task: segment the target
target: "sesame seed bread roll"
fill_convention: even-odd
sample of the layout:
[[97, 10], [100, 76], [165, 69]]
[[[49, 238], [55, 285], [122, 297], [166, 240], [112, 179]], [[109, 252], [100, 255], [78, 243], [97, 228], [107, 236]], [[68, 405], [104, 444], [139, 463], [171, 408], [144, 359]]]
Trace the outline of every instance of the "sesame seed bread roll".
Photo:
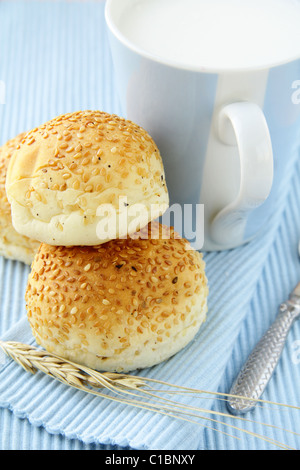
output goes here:
[[6, 258], [23, 262], [30, 265], [39, 246], [38, 242], [20, 234], [15, 230], [12, 224], [11, 209], [10, 205], [8, 201], [5, 188], [7, 171], [9, 163], [13, 153], [19, 145], [25, 134], [22, 133], [5, 143], [0, 149], [0, 255]]
[[50, 352], [97, 370], [123, 372], [152, 366], [169, 358], [187, 345], [195, 336], [206, 317], [208, 290], [204, 262], [200, 253], [192, 249], [188, 242], [178, 236], [169, 228], [171, 238], [165, 238], [168, 228], [151, 222], [152, 239], [144, 237], [151, 231], [146, 227], [135, 237], [111, 241], [103, 245], [84, 247], [56, 247], [42, 243], [33, 263], [26, 292], [26, 302], [28, 318], [37, 343]]
[[[96, 245], [133, 233], [161, 215], [167, 209], [169, 201], [162, 161], [158, 148], [147, 132], [136, 124], [117, 116], [98, 111], [79, 111], [57, 117], [27, 133], [18, 149], [14, 154], [8, 169], [6, 190], [11, 207], [14, 226], [19, 233], [51, 245], [71, 246], [76, 245]], [[108, 219], [107, 211], [100, 211], [109, 207], [117, 220], [115, 224], [109, 223], [110, 229], [106, 232], [100, 224]], [[144, 205], [140, 215], [134, 210], [140, 204]]]

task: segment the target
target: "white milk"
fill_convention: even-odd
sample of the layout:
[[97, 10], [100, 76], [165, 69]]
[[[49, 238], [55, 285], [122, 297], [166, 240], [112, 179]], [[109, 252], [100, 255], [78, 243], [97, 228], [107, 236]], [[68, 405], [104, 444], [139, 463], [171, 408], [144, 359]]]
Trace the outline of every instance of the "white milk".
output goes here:
[[247, 68], [274, 65], [300, 57], [300, 0], [142, 0], [124, 1], [123, 6], [128, 5], [120, 16], [118, 26], [123, 35], [137, 47], [163, 60], [188, 67], [213, 69], [218, 68]]

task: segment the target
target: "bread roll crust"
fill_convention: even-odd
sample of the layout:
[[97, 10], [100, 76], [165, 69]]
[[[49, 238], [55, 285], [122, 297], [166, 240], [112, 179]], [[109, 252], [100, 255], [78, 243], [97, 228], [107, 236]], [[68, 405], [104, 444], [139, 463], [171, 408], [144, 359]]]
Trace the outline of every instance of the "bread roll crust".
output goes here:
[[9, 163], [15, 150], [19, 148], [21, 141], [25, 138], [25, 133], [21, 133], [8, 141], [0, 148], [0, 254], [6, 258], [23, 262], [30, 265], [39, 246], [39, 242], [38, 242], [20, 234], [16, 231], [12, 224], [11, 207], [7, 198], [5, 187], [8, 168]]
[[[200, 253], [192, 249], [188, 243], [176, 235], [173, 230], [156, 224], [151, 224], [152, 238], [145, 238], [145, 234], [149, 234], [149, 226], [131, 238], [111, 241], [104, 245], [81, 247], [55, 247], [42, 244], [34, 260], [26, 292], [26, 303], [29, 321], [36, 341], [48, 351], [98, 370], [127, 371], [152, 366], [170, 357], [188, 344], [195, 336], [206, 317], [208, 289], [204, 262]], [[170, 231], [170, 238], [164, 238]]]
[[132, 206], [142, 203], [145, 207], [144, 217], [134, 225], [136, 217], [132, 214], [123, 226], [118, 227], [114, 239], [127, 235], [129, 226], [132, 233], [146, 225], [164, 212], [169, 202], [162, 160], [157, 146], [146, 131], [132, 122], [118, 116], [99, 111], [79, 111], [57, 117], [27, 133], [11, 160], [8, 170], [6, 188], [8, 199], [11, 205], [13, 222], [18, 232], [48, 244], [65, 246], [80, 245], [97, 245], [108, 241], [110, 237], [99, 238], [97, 231], [98, 222], [102, 220], [104, 215], [97, 215], [98, 208], [109, 203], [118, 213], [120, 209], [120, 198], [127, 198], [128, 212]]

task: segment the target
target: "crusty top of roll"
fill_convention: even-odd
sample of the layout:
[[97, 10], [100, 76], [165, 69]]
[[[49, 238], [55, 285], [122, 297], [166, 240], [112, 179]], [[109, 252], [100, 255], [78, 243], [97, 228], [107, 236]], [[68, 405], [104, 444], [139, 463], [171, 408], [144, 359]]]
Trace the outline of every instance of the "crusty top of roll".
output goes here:
[[[142, 230], [142, 236], [112, 241], [104, 245], [89, 247], [53, 247], [42, 244], [32, 266], [26, 294], [28, 317], [37, 342], [50, 351], [62, 356], [97, 369], [108, 370], [131, 370], [136, 368], [150, 366], [169, 357], [186, 345], [196, 334], [206, 315], [206, 300], [208, 291], [204, 268], [204, 262], [200, 253], [192, 249], [186, 240], [175, 237], [173, 229], [163, 228], [159, 239], [155, 238], [158, 233], [159, 224], [153, 223], [151, 229], [155, 234], [152, 239], [144, 237], [149, 227]], [[170, 238], [166, 238], [170, 231]]]
[[[12, 217], [15, 228], [21, 233], [52, 245], [94, 245], [108, 241], [110, 237], [101, 239], [97, 233], [97, 224], [102, 217], [97, 215], [97, 210], [101, 205], [108, 204], [119, 210], [120, 197], [127, 199], [126, 205], [128, 209], [135, 204], [142, 203], [147, 208], [139, 226], [131, 225], [131, 233], [137, 230], [162, 214], [168, 205], [168, 195], [161, 156], [155, 143], [146, 131], [132, 122], [117, 116], [99, 111], [79, 111], [57, 117], [27, 133], [13, 157], [9, 166], [6, 185], [7, 195], [12, 208]], [[116, 239], [127, 234], [128, 223], [126, 227], [120, 226]], [[156, 211], [151, 212], [151, 208], [156, 207]], [[164, 206], [163, 210], [157, 206]]]
[[25, 133], [22, 133], [7, 141], [4, 145], [0, 147], [0, 255], [29, 264], [32, 262], [35, 253], [39, 245], [39, 243], [25, 236], [23, 236], [16, 232], [12, 224], [11, 211], [11, 207], [8, 201], [5, 188], [8, 166], [14, 152], [24, 138]]

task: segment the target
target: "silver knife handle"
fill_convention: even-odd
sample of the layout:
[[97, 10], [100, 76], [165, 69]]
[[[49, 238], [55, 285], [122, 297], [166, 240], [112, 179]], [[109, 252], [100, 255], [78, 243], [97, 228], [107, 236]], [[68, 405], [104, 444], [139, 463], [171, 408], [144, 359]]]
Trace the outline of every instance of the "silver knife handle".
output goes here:
[[232, 397], [228, 397], [227, 403], [229, 410], [232, 414], [241, 414], [249, 411], [254, 408], [258, 400], [261, 396], [272, 375], [281, 355], [289, 331], [294, 321], [300, 313], [298, 305], [288, 302], [281, 304], [279, 313], [271, 326], [256, 346], [248, 358], [232, 387], [230, 394], [241, 397], [247, 397], [247, 399]]

